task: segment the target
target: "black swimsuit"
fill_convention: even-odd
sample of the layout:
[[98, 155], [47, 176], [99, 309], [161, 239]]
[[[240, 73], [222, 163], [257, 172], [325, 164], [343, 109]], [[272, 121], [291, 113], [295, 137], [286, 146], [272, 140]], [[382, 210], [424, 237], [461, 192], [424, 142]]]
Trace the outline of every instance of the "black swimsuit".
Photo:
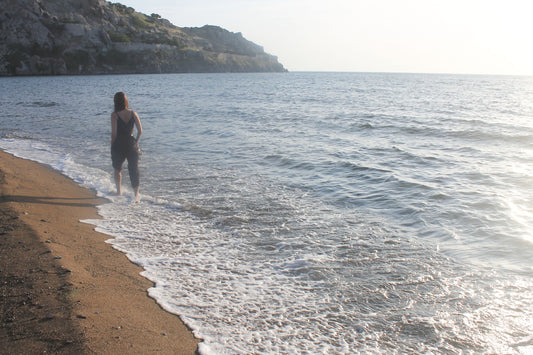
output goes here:
[[120, 171], [125, 160], [128, 159], [128, 169], [132, 186], [135, 190], [139, 185], [139, 171], [138, 167], [139, 151], [137, 143], [135, 139], [132, 135], [134, 126], [134, 121], [133, 110], [129, 120], [126, 124], [119, 115], [115, 112], [117, 116], [117, 134], [111, 148], [111, 155], [113, 168]]
[[118, 137], [127, 136], [132, 136], [134, 124], [133, 111], [130, 118], [128, 122], [126, 124], [118, 114], [118, 112], [114, 113], [116, 114], [118, 118], [117, 123], [117, 139]]

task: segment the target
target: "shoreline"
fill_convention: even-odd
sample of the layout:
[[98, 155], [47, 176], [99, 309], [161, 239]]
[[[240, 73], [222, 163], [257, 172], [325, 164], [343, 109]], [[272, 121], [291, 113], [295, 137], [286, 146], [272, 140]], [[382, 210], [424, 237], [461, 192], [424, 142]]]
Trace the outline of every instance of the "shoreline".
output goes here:
[[95, 206], [106, 203], [105, 199], [96, 197], [94, 192], [80, 186], [65, 176], [41, 164], [19, 158], [0, 150], [0, 292], [1, 296], [0, 327], [0, 347], [8, 353], [65, 353], [92, 354], [121, 353], [196, 354], [199, 341], [178, 316], [165, 311], [149, 296], [147, 290], [155, 284], [139, 274], [144, 270], [129, 260], [126, 255], [105, 242], [112, 237], [95, 231], [94, 226], [80, 221], [100, 218]]

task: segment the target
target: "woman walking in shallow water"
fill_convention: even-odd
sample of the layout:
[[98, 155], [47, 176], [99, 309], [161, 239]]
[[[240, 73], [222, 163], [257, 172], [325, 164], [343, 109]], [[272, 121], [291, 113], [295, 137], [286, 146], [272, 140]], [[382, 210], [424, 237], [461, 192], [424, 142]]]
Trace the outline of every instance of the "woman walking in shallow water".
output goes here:
[[[139, 170], [138, 168], [139, 154], [138, 142], [142, 134], [142, 127], [139, 117], [135, 111], [129, 109], [129, 105], [126, 95], [122, 92], [117, 92], [114, 97], [114, 106], [115, 110], [111, 116], [111, 124], [112, 128], [111, 139], [111, 153], [112, 163], [114, 170], [114, 178], [117, 190], [117, 194], [121, 196], [121, 183], [122, 177], [121, 172], [124, 161], [128, 159], [128, 168], [131, 184], [135, 194], [136, 202], [139, 202]], [[134, 126], [138, 129], [136, 138], [132, 137]]]

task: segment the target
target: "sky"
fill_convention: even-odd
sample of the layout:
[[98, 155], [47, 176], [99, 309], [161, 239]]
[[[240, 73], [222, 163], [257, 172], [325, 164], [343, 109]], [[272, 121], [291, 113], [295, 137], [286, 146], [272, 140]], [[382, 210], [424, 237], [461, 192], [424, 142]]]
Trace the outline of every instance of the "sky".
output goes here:
[[138, 11], [149, 15], [155, 12], [180, 27], [200, 27], [207, 24], [220, 26], [232, 32], [241, 32], [245, 38], [264, 47], [266, 52], [277, 56], [280, 62], [290, 71], [406, 72], [419, 73], [493, 74], [533, 75], [533, 1], [527, 0], [292, 0], [111, 0], [134, 8]]

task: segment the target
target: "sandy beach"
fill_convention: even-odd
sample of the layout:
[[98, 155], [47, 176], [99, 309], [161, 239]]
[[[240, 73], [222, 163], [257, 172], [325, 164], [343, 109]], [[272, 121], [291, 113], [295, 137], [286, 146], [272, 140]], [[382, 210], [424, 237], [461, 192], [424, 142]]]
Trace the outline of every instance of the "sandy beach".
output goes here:
[[177, 316], [165, 311], [146, 293], [153, 283], [139, 275], [142, 268], [130, 262], [125, 255], [104, 241], [111, 237], [95, 231], [93, 226], [79, 221], [98, 217], [95, 206], [106, 202], [89, 190], [81, 187], [69, 179], [37, 163], [17, 158], [0, 150], [0, 303], [0, 348], [3, 353], [15, 354], [44, 353], [67, 354], [195, 354], [199, 341]]

